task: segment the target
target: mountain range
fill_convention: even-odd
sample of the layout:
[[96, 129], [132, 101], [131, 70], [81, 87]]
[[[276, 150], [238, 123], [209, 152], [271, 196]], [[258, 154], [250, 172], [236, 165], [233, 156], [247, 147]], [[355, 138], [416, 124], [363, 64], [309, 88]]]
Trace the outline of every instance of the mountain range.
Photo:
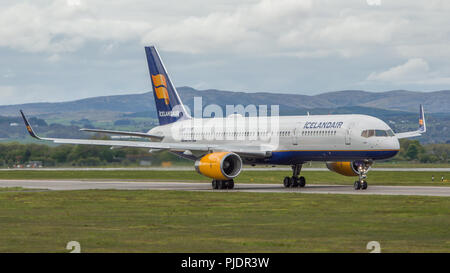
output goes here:
[[[380, 109], [393, 111], [418, 112], [419, 104], [423, 104], [427, 113], [450, 113], [450, 90], [427, 92], [418, 92], [401, 90], [382, 92], [371, 92], [356, 90], [347, 90], [324, 93], [317, 95], [304, 95], [258, 92], [254, 93], [217, 90], [212, 89], [200, 91], [189, 87], [179, 87], [178, 89], [181, 99], [192, 109], [194, 96], [201, 96], [204, 104], [217, 104], [221, 106], [241, 104], [245, 106], [250, 104], [261, 105], [279, 105], [281, 111], [287, 114], [293, 113], [302, 114], [309, 110], [320, 108], [325, 109], [354, 106]], [[48, 115], [78, 112], [96, 112], [101, 111], [121, 113], [155, 112], [154, 96], [149, 92], [137, 94], [93, 97], [74, 101], [51, 103], [34, 103], [18, 105], [10, 105], [0, 106], [0, 116], [18, 116], [18, 109], [24, 109], [28, 114], [37, 115], [44, 117]]]

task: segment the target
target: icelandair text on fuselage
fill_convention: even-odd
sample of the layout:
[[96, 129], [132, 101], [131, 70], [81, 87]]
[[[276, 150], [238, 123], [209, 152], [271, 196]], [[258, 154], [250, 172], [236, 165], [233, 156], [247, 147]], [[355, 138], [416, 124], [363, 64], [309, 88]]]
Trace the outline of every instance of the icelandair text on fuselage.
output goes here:
[[306, 122], [303, 128], [306, 129], [326, 129], [331, 128], [338, 129], [342, 127], [343, 123], [344, 122]]
[[243, 268], [267, 268], [269, 265], [269, 258], [225, 258], [225, 262], [217, 261], [213, 259], [212, 260], [208, 259], [193, 259], [190, 257], [181, 261], [181, 268], [208, 268], [208, 270], [213, 270], [215, 266], [222, 267], [223, 265], [227, 269], [233, 270]]

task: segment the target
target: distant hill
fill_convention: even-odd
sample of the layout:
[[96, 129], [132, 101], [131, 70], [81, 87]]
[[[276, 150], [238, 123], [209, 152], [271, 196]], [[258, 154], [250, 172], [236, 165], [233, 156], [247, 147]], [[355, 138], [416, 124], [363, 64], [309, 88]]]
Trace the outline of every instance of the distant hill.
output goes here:
[[[430, 92], [397, 91], [377, 92], [371, 92], [352, 90], [330, 92], [312, 96], [291, 94], [267, 93], [260, 92], [256, 93], [239, 92], [216, 90], [205, 90], [201, 91], [188, 87], [178, 87], [180, 96], [184, 103], [192, 108], [194, 96], [202, 96], [204, 105], [211, 104], [216, 104], [223, 106], [228, 104], [280, 105], [280, 109], [286, 112], [304, 112], [311, 109], [320, 108], [331, 109], [341, 107], [356, 106], [408, 112], [417, 112], [419, 104], [423, 103], [427, 113], [450, 113], [450, 90]], [[29, 104], [0, 106], [0, 116], [18, 116], [18, 109], [24, 109], [29, 114], [44, 117], [49, 114], [58, 114], [78, 112], [94, 113], [99, 111], [121, 113], [151, 112], [155, 110], [153, 95], [149, 92], [140, 94], [108, 96], [96, 97], [73, 101], [54, 103], [33, 103]]]

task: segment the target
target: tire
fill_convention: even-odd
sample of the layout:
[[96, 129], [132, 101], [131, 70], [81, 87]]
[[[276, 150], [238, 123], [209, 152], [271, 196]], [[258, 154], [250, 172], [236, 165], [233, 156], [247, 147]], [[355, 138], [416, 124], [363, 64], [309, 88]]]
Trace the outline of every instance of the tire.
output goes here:
[[224, 189], [225, 184], [224, 181], [220, 180], [217, 180], [217, 189]]
[[218, 189], [218, 185], [217, 180], [213, 180], [212, 183], [212, 189]]
[[361, 184], [361, 188], [362, 190], [366, 190], [368, 186], [368, 185], [367, 181], [364, 180]]
[[291, 185], [289, 185], [293, 188], [295, 188], [299, 186], [299, 178], [297, 177], [292, 177], [291, 180]]
[[291, 180], [290, 177], [285, 177], [283, 181], [283, 184], [285, 188], [289, 188], [291, 184]]
[[361, 189], [361, 185], [360, 181], [355, 181], [354, 185], [354, 189], [356, 190], [360, 190]]
[[306, 183], [306, 181], [305, 177], [301, 176], [299, 179], [299, 186], [301, 187], [305, 187]]
[[224, 181], [224, 189], [232, 189], [234, 186], [234, 181], [232, 180], [226, 180], [228, 181]]

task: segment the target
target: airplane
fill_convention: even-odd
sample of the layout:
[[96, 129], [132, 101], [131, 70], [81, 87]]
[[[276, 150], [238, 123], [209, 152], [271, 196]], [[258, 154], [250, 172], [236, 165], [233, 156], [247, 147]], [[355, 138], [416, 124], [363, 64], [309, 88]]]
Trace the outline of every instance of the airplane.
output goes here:
[[146, 133], [95, 129], [80, 129], [84, 131], [142, 138], [146, 141], [136, 141], [46, 138], [40, 137], [36, 134], [22, 110], [20, 111], [29, 134], [36, 139], [62, 144], [101, 145], [116, 147], [133, 147], [150, 149], [149, 153], [165, 150], [193, 161], [197, 172], [212, 179], [212, 189], [234, 189], [234, 179], [240, 174], [244, 164], [259, 165], [287, 165], [292, 167], [292, 176], [286, 176], [283, 180], [284, 187], [289, 188], [306, 187], [306, 178], [300, 175], [303, 164], [313, 161], [324, 162], [329, 170], [345, 176], [358, 176], [353, 186], [356, 191], [368, 189], [367, 174], [374, 161], [395, 157], [400, 148], [399, 139], [419, 136], [426, 132], [426, 127], [423, 106], [419, 109], [419, 128], [415, 131], [396, 133], [383, 121], [372, 116], [356, 114], [291, 116], [272, 116], [262, 119], [275, 126], [249, 126], [258, 124], [260, 117], [236, 115], [206, 118], [200, 117], [192, 117], [183, 104], [171, 80], [156, 48], [151, 46], [145, 48], [159, 124]]

